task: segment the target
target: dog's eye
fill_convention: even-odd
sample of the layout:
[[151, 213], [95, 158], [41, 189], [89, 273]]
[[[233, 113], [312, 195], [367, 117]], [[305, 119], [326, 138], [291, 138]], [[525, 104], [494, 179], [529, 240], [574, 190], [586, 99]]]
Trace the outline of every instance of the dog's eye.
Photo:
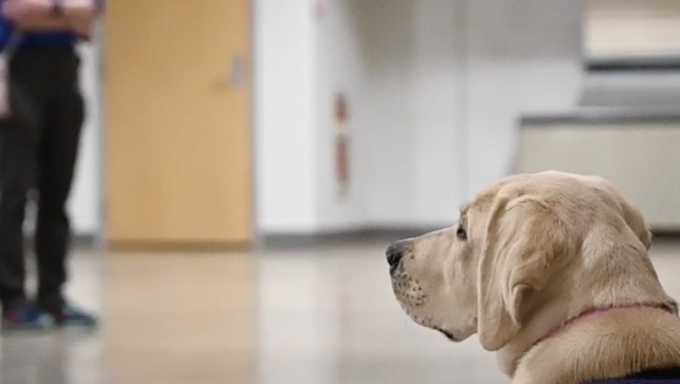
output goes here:
[[456, 233], [457, 238], [462, 241], [466, 241], [467, 239], [467, 234], [465, 230], [462, 226], [459, 226]]

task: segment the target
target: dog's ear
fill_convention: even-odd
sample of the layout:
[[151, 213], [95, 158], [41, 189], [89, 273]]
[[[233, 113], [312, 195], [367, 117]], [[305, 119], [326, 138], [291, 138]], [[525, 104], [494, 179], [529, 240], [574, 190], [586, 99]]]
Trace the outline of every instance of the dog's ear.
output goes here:
[[618, 206], [620, 207], [623, 218], [627, 225], [635, 234], [648, 251], [651, 247], [652, 239], [652, 234], [649, 227], [640, 211], [636, 208], [624, 197], [622, 193], [618, 190], [606, 179], [600, 177], [592, 176], [601, 186], [607, 194], [615, 199]]
[[520, 330], [522, 319], [520, 315], [523, 300], [527, 294], [542, 290], [547, 284], [555, 259], [566, 250], [567, 236], [564, 225], [554, 211], [537, 197], [527, 196], [514, 198], [498, 196], [493, 203], [489, 216], [478, 273], [478, 334], [482, 346], [489, 351], [495, 351], [506, 345]]
[[626, 222], [643, 244], [648, 251], [651, 248], [652, 240], [652, 234], [648, 226], [641, 213], [626, 200], [622, 199], [621, 204], [624, 214], [624, 218]]
[[636, 235], [648, 251], [651, 247], [652, 241], [652, 234], [647, 223], [639, 210], [633, 206], [616, 190], [614, 194], [618, 201], [618, 202], [622, 209], [624, 219], [626, 223]]

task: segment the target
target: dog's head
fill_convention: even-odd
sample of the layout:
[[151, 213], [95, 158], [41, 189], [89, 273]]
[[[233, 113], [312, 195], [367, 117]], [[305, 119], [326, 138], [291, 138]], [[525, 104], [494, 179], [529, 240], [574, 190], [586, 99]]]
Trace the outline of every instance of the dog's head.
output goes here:
[[387, 254], [394, 293], [403, 309], [418, 324], [440, 331], [453, 341], [461, 341], [477, 333], [483, 347], [492, 351], [502, 348], [516, 336], [530, 315], [551, 300], [564, 300], [564, 316], [577, 304], [601, 304], [622, 299], [605, 284], [598, 285], [604, 280], [617, 281], [621, 295], [628, 294], [626, 277], [638, 270], [650, 281], [651, 290], [656, 289], [656, 276], [646, 253], [650, 246], [650, 233], [641, 215], [604, 179], [556, 172], [544, 172], [536, 174], [511, 176], [485, 189], [461, 209], [458, 225], [395, 243], [388, 248]]

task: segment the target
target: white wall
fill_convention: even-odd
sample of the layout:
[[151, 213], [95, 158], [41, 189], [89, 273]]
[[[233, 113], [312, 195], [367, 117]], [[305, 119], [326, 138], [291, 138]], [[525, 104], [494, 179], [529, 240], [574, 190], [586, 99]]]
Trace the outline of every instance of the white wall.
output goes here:
[[255, 134], [257, 223], [260, 229], [269, 232], [305, 232], [315, 229], [318, 224], [316, 208], [316, 178], [317, 159], [315, 112], [318, 103], [314, 89], [315, 72], [314, 43], [316, 36], [313, 7], [310, 0], [285, 1], [277, 0], [255, 0], [254, 8], [255, 39], [254, 43], [255, 87]]
[[[315, 161], [317, 166], [314, 177], [316, 200], [314, 208], [317, 219], [317, 231], [345, 230], [354, 228], [365, 221], [367, 202], [364, 197], [368, 193], [367, 186], [369, 171], [362, 156], [367, 151], [365, 145], [367, 104], [365, 59], [361, 44], [362, 36], [356, 24], [357, 1], [331, 1], [317, 14], [314, 22], [315, 26], [314, 65], [315, 119], [314, 133], [317, 157]], [[335, 101], [338, 93], [342, 93], [347, 100], [349, 117], [346, 128], [350, 133], [349, 153], [350, 175], [349, 187], [346, 194], [340, 195], [340, 185], [336, 178], [335, 147], [336, 134]]]
[[[321, 168], [317, 169], [319, 226], [324, 229], [353, 225], [428, 227], [447, 225], [455, 220], [459, 206], [485, 185], [512, 172], [518, 132], [516, 122], [523, 113], [565, 112], [575, 108], [580, 91], [582, 74], [581, 3], [556, 0], [505, 0], [487, 4], [473, 1], [334, 0], [317, 26], [317, 97], [329, 106], [334, 87], [348, 87], [356, 107], [352, 123], [354, 146], [353, 172], [357, 177], [357, 194], [344, 205], [333, 198], [332, 168], [326, 164], [332, 153], [331, 141], [326, 138], [333, 126], [328, 120], [320, 119], [318, 144]], [[323, 105], [321, 115], [329, 115]]]
[[463, 143], [460, 127], [461, 100], [459, 91], [464, 60], [458, 45], [461, 25], [457, 23], [459, 3], [454, 1], [418, 1], [398, 0], [386, 7], [384, 1], [371, 1], [370, 10], [364, 13], [365, 36], [368, 47], [367, 64], [370, 71], [369, 86], [371, 90], [372, 115], [369, 130], [367, 159], [374, 161], [370, 182], [370, 223], [381, 226], [437, 226], [450, 224], [455, 218], [458, 207], [462, 202], [461, 164], [465, 164], [465, 152], [460, 150]]
[[581, 29], [582, 6], [581, 1], [543, 0], [500, 0], [493, 2], [468, 2], [468, 26], [467, 47], [469, 58], [466, 78], [468, 91], [466, 106], [469, 160], [468, 197], [495, 180], [512, 172], [518, 137], [517, 119], [524, 113], [537, 113], [568, 112], [576, 107], [582, 84], [582, 56]]
[[465, 141], [468, 133], [465, 127], [465, 70], [467, 62], [465, 47], [465, 3], [460, 1], [441, 1], [429, 0], [419, 2], [414, 14], [415, 38], [415, 99], [414, 104], [416, 120], [415, 134], [417, 143], [415, 184], [416, 188], [416, 203], [410, 225], [429, 227], [434, 226], [449, 225], [457, 218], [459, 208], [466, 198], [465, 184], [468, 162]]
[[[337, 0], [329, 3], [317, 24], [317, 54], [316, 92], [320, 101], [318, 127], [317, 211], [320, 230], [334, 230], [359, 226], [432, 226], [449, 224], [453, 219], [462, 198], [460, 178], [464, 152], [460, 148], [464, 142], [455, 125], [460, 124], [459, 81], [463, 61], [456, 48], [457, 2], [391, 0], [388, 7], [384, 1]], [[333, 141], [332, 101], [337, 89], [349, 95], [351, 141], [351, 195], [345, 200], [337, 198], [333, 167]]]
[[82, 46], [80, 50], [82, 59], [81, 84], [85, 96], [87, 112], [80, 148], [80, 153], [71, 198], [69, 202], [69, 210], [71, 214], [73, 230], [76, 234], [96, 235], [100, 233], [102, 224], [101, 215], [101, 203], [102, 199], [101, 180], [102, 161], [103, 155], [101, 142], [103, 131], [102, 127], [99, 79], [99, 68], [98, 45], [92, 45]]
[[355, 11], [353, 15], [354, 24], [360, 34], [365, 72], [364, 87], [366, 106], [363, 110], [361, 135], [357, 135], [357, 141], [361, 140], [363, 151], [355, 162], [362, 167], [366, 167], [365, 193], [366, 208], [364, 220], [366, 224], [385, 222], [402, 226], [413, 216], [417, 198], [415, 181], [416, 167], [416, 136], [413, 128], [417, 125], [414, 107], [415, 82], [414, 69], [414, 29], [413, 16], [416, 2], [405, 0], [393, 0], [389, 7], [381, 6], [385, 2], [356, 0], [352, 2]]

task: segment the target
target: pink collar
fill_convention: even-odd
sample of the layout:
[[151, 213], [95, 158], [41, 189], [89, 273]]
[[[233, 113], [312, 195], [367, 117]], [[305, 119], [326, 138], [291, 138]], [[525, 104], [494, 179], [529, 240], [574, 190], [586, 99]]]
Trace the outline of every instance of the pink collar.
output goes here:
[[577, 322], [589, 317], [604, 313], [616, 309], [639, 308], [652, 308], [661, 309], [678, 316], [678, 309], [675, 305], [670, 306], [659, 304], [631, 304], [629, 305], [604, 307], [587, 309], [578, 315], [555, 327], [548, 332], [534, 343], [535, 345], [553, 336], [562, 330]]

